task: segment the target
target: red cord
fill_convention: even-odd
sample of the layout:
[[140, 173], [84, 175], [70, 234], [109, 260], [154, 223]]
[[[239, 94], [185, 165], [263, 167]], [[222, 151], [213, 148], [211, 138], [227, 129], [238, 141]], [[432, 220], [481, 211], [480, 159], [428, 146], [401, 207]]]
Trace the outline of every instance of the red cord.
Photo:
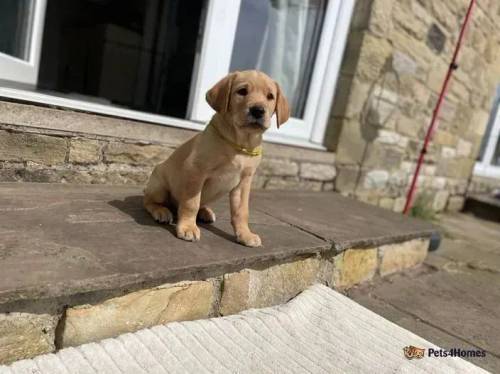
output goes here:
[[423, 146], [420, 153], [407, 197], [405, 206], [402, 214], [407, 214], [409, 211], [412, 205], [417, 182], [421, 167], [423, 163], [427, 148], [430, 141], [436, 125], [437, 119], [443, 100], [444, 100], [449, 82], [454, 70], [456, 70], [458, 66], [456, 62], [463, 40], [464, 35], [476, 0], [471, 0], [464, 21], [462, 25], [453, 56], [452, 61], [449, 66], [439, 97], [434, 110], [432, 118], [425, 137]]

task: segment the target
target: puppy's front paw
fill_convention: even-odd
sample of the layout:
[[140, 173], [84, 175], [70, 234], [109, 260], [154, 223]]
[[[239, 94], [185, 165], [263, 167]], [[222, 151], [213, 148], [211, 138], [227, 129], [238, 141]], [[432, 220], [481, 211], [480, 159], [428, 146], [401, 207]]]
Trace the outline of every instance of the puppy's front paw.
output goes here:
[[237, 234], [237, 242], [249, 247], [258, 247], [262, 245], [261, 239], [260, 239], [259, 235], [250, 232], [243, 234]]
[[167, 223], [169, 224], [173, 222], [173, 215], [169, 209], [165, 207], [155, 207], [153, 211], [151, 213], [154, 219], [159, 222], [162, 223]]
[[195, 225], [178, 225], [177, 228], [177, 237], [184, 240], [189, 241], [199, 241], [200, 239], [200, 232], [199, 228]]

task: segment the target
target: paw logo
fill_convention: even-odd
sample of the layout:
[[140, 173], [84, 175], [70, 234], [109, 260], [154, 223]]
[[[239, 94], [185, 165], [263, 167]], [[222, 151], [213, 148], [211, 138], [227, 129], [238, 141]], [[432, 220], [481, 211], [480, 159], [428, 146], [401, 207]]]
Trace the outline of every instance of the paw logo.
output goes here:
[[409, 360], [414, 359], [412, 358], [420, 359], [424, 357], [425, 353], [425, 348], [419, 348], [410, 345], [403, 348], [403, 350], [405, 357]]

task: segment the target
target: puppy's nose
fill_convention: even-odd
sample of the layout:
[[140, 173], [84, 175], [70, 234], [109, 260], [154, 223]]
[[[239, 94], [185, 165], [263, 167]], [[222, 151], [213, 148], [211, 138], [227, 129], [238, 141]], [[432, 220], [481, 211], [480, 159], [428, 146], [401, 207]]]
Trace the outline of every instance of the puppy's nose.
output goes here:
[[262, 106], [253, 106], [251, 107], [250, 107], [249, 111], [253, 118], [259, 119], [263, 117], [265, 113], [265, 108]]

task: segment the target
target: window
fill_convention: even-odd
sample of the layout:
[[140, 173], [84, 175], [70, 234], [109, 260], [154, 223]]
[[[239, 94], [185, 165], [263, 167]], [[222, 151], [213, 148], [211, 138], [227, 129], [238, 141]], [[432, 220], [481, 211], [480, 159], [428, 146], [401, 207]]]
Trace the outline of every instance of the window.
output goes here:
[[49, 104], [193, 129], [202, 129], [213, 113], [205, 101], [205, 92], [217, 81], [232, 70], [255, 69], [263, 70], [280, 83], [290, 101], [292, 112], [291, 122], [277, 131], [273, 128], [266, 136], [268, 140], [317, 147], [321, 146], [331, 104], [353, 7], [353, 0], [73, 0], [3, 0], [0, 8], [0, 96]]
[[480, 151], [477, 162], [474, 169], [474, 173], [478, 175], [487, 177], [500, 178], [500, 84], [497, 89], [497, 93], [493, 107], [481, 145]]

